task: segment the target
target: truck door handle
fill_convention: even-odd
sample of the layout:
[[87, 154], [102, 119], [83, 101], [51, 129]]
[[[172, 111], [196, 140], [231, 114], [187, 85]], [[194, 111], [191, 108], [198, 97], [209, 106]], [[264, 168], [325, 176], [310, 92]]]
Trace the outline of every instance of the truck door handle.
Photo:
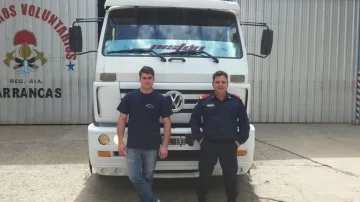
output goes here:
[[183, 58], [171, 58], [167, 61], [171, 62], [173, 60], [182, 60], [180, 61], [185, 62], [187, 61]]
[[98, 97], [99, 85], [96, 89], [96, 97], [97, 111], [98, 115], [100, 115], [100, 109], [99, 106], [100, 108], [99, 103], [99, 95]]

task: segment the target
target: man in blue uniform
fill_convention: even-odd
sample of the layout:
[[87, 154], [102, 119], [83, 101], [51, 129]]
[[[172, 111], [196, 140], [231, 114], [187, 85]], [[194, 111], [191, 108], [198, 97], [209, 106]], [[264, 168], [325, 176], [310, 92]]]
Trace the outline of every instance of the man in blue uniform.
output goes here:
[[[199, 163], [199, 171], [200, 175], [198, 181], [197, 191], [199, 202], [205, 202], [208, 189], [209, 179], [219, 158], [222, 169], [228, 202], [235, 202], [238, 195], [236, 175], [238, 170], [237, 159], [237, 150], [240, 145], [246, 142], [249, 136], [249, 132], [250, 128], [249, 121], [243, 102], [239, 96], [227, 92], [228, 84], [228, 74], [222, 71], [218, 71], [213, 74], [213, 83], [214, 93], [202, 95], [198, 101], [191, 116], [190, 123], [192, 133], [199, 143], [201, 148]], [[202, 126], [203, 132], [200, 129]]]

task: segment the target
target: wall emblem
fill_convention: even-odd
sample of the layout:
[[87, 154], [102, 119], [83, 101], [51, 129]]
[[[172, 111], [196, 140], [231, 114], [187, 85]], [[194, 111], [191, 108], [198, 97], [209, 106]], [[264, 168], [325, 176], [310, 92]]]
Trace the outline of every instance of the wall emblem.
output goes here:
[[45, 64], [48, 60], [44, 57], [44, 53], [36, 48], [37, 42], [35, 35], [31, 32], [27, 30], [21, 30], [15, 34], [13, 41], [13, 45], [18, 48], [9, 53], [7, 52], [4, 60], [3, 61], [6, 66], [11, 67], [15, 70], [17, 74], [25, 74], [29, 73], [36, 72], [39, 67]]

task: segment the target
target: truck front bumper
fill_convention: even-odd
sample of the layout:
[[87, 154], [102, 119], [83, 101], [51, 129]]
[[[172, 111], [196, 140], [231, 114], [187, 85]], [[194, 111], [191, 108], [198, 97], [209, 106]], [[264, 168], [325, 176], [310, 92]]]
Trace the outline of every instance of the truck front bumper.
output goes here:
[[[164, 160], [159, 159], [156, 165], [154, 177], [157, 178], [189, 178], [198, 177], [198, 155], [200, 148], [198, 142], [190, 138], [180, 140], [176, 139], [182, 136], [184, 137], [191, 134], [190, 128], [172, 128], [172, 142], [176, 145], [168, 145], [168, 157]], [[118, 152], [118, 143], [116, 131], [116, 127], [98, 127], [91, 123], [88, 128], [88, 143], [90, 163], [95, 172], [101, 175], [118, 176], [127, 176], [128, 172], [127, 173], [126, 156], [120, 156]], [[253, 162], [255, 142], [255, 128], [251, 124], [249, 138], [247, 142], [239, 147], [237, 152], [238, 158], [238, 175], [247, 173]], [[100, 135], [105, 135], [109, 137], [110, 141], [107, 145], [100, 144], [99, 139]], [[222, 170], [218, 161], [214, 169], [213, 175], [216, 176], [222, 175]], [[127, 133], [127, 129], [125, 129], [124, 141], [126, 145]]]

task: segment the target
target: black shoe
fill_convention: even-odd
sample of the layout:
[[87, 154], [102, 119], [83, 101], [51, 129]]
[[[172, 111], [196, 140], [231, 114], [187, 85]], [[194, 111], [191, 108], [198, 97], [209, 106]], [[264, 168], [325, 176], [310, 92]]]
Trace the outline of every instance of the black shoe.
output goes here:
[[198, 196], [198, 202], [206, 202], [206, 196]]
[[228, 197], [227, 202], [236, 202], [236, 198], [229, 198]]

